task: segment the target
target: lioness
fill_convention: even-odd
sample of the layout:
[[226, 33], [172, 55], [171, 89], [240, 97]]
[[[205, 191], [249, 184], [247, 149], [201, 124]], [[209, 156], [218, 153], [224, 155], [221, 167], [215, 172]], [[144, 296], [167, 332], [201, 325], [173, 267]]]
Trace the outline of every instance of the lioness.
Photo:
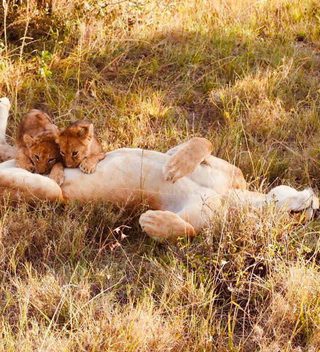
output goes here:
[[80, 168], [81, 171], [85, 173], [93, 173], [95, 170], [98, 162], [104, 159], [105, 155], [103, 152], [101, 145], [95, 136], [93, 124], [84, 120], [80, 120], [73, 123], [58, 134], [56, 141], [60, 147], [60, 153], [63, 159], [64, 165], [69, 168]]
[[42, 174], [47, 174], [60, 185], [63, 183], [63, 167], [61, 160], [59, 146], [56, 142], [56, 138], [58, 133], [58, 128], [51, 121], [47, 114], [39, 110], [33, 109], [24, 117], [19, 126], [16, 141], [17, 152], [16, 161], [18, 166], [31, 172]]
[[[65, 169], [65, 181], [61, 187], [47, 177], [30, 173], [17, 167], [13, 159], [0, 164], [0, 188], [10, 192], [14, 196], [21, 193], [31, 198], [35, 197], [55, 201], [77, 200], [84, 201], [101, 200], [124, 206], [144, 204], [151, 208], [140, 216], [139, 222], [143, 230], [151, 237], [159, 241], [168, 240], [174, 240], [181, 236], [194, 236], [202, 229], [210, 224], [216, 216], [223, 218], [226, 208], [230, 206], [241, 207], [260, 208], [271, 203], [276, 203], [277, 207], [285, 211], [298, 211], [307, 210], [311, 216], [315, 209], [319, 208], [318, 199], [310, 188], [300, 192], [288, 186], [279, 186], [274, 188], [267, 194], [245, 190], [246, 183], [240, 170], [232, 164], [211, 155], [212, 147], [209, 141], [203, 138], [192, 138], [187, 142], [172, 149], [165, 153], [149, 150], [126, 148], [115, 150], [107, 153], [107, 157], [98, 164], [95, 174], [89, 175], [85, 174], [78, 169]], [[8, 108], [0, 105], [0, 114], [6, 122]], [[5, 124], [0, 122], [0, 138], [5, 135]], [[0, 144], [0, 158], [3, 151]]]

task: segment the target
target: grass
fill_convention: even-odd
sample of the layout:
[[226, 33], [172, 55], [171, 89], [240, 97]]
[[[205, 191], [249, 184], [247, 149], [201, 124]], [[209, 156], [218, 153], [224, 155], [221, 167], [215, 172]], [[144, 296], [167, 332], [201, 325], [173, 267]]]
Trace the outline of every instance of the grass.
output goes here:
[[[149, 148], [164, 151], [191, 136], [200, 135], [208, 138], [214, 143], [214, 154], [240, 166], [252, 187], [265, 189], [282, 182], [299, 188], [310, 186], [319, 189], [320, 95], [320, 8], [317, 0], [223, 1], [157, 1], [153, 0], [101, 2], [55, 0], [52, 8], [30, 0], [20, 1], [7, 0], [0, 12], [0, 96], [8, 96], [13, 102], [9, 130], [12, 137], [23, 114], [31, 108], [40, 107], [50, 114], [60, 127], [77, 118], [87, 118], [93, 121], [106, 150], [125, 146]], [[270, 208], [255, 216], [231, 210], [224, 219], [214, 219], [211, 226], [192, 242], [183, 240], [176, 245], [158, 245], [145, 236], [136, 224], [141, 209], [126, 210], [103, 204], [11, 204], [4, 202], [0, 210], [0, 313], [0, 351], [269, 351], [320, 351], [320, 324], [319, 221], [303, 224], [302, 218], [286, 215], [280, 216]]]

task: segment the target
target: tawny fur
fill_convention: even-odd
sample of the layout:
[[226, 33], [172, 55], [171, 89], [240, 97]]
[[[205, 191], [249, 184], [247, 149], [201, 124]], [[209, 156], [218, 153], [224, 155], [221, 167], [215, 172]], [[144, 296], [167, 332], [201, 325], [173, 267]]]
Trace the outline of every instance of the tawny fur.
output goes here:
[[82, 120], [72, 123], [72, 124], [60, 132], [56, 140], [60, 147], [60, 152], [65, 166], [71, 168], [80, 168], [83, 173], [92, 173], [96, 170], [97, 163], [105, 157], [100, 143], [94, 135], [94, 128], [92, 123]]
[[19, 126], [16, 140], [17, 154], [16, 160], [18, 166], [32, 172], [43, 174], [50, 174], [50, 177], [55, 180], [58, 184], [62, 184], [63, 180], [63, 167], [61, 161], [59, 146], [56, 142], [56, 138], [58, 133], [58, 128], [51, 121], [47, 114], [39, 110], [33, 109], [24, 117]]

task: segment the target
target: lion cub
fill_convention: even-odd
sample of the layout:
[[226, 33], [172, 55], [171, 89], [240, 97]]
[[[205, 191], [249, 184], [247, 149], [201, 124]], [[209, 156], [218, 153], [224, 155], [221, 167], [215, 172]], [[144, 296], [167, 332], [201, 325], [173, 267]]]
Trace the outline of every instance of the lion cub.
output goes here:
[[39, 110], [33, 109], [24, 117], [19, 126], [16, 140], [17, 152], [16, 162], [18, 166], [32, 172], [43, 174], [49, 174], [49, 177], [55, 180], [60, 186], [63, 182], [64, 178], [63, 170], [64, 171], [61, 161], [59, 146], [56, 142], [56, 138], [58, 133], [58, 128], [51, 121], [47, 114]]
[[73, 123], [58, 134], [58, 136], [56, 140], [60, 147], [60, 151], [65, 167], [74, 168], [80, 167], [81, 171], [85, 173], [92, 173], [94, 172], [99, 161], [105, 158], [105, 154], [99, 141], [95, 138], [93, 124], [83, 119]]

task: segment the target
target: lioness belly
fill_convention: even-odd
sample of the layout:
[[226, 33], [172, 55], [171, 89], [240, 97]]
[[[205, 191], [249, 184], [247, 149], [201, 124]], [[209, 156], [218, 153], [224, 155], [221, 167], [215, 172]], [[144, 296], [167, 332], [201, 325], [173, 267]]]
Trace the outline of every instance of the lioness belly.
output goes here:
[[[168, 209], [177, 210], [189, 197], [193, 193], [203, 193], [205, 189], [188, 177], [184, 177], [173, 184], [165, 180], [162, 169], [169, 156], [165, 154], [153, 151], [147, 151], [139, 149], [121, 149], [107, 154], [106, 158], [98, 164], [96, 172], [90, 175], [86, 175], [77, 169], [65, 169], [65, 181], [62, 187], [63, 194], [66, 199], [73, 199], [85, 201], [96, 199], [108, 201], [121, 205], [127, 205], [144, 203], [155, 209]], [[208, 188], [208, 193], [213, 193]]]

